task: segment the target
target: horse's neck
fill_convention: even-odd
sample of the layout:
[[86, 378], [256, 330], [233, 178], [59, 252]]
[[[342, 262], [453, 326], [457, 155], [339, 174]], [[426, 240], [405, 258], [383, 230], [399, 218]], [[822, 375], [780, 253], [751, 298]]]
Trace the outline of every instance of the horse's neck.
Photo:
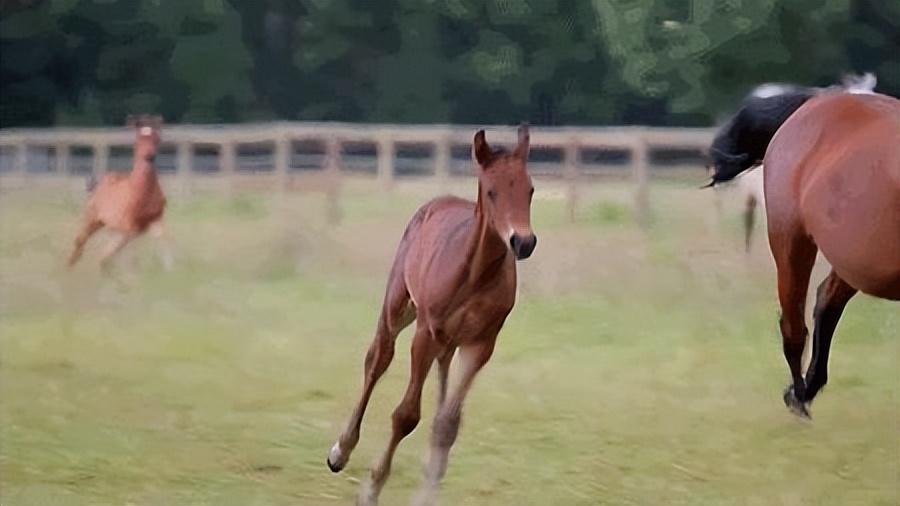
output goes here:
[[474, 226], [467, 244], [467, 263], [469, 267], [468, 276], [470, 282], [475, 282], [497, 274], [504, 258], [509, 252], [503, 240], [491, 224], [483, 205], [481, 198], [481, 189], [479, 185], [479, 192], [475, 208]]
[[145, 186], [157, 182], [157, 177], [154, 165], [151, 161], [144, 159], [135, 159], [132, 171], [129, 179], [136, 185], [141, 186]]

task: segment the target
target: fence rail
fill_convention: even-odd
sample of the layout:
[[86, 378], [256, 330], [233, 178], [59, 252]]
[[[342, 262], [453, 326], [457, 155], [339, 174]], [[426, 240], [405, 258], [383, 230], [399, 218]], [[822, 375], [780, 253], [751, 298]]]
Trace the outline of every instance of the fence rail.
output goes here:
[[[273, 173], [278, 188], [322, 191], [337, 196], [345, 148], [355, 144], [370, 145], [374, 151], [376, 178], [387, 187], [395, 181], [398, 149], [407, 146], [424, 146], [429, 151], [433, 177], [446, 178], [452, 174], [453, 152], [468, 151], [474, 131], [482, 127], [453, 125], [403, 125], [277, 122], [260, 124], [222, 125], [175, 125], [163, 127], [163, 145], [174, 149], [174, 173], [188, 189], [197, 173], [194, 163], [198, 148], [217, 151], [216, 173], [232, 177], [239, 171], [238, 154], [242, 146], [264, 146], [271, 152]], [[638, 216], [644, 216], [648, 201], [649, 153], [655, 149], [670, 149], [702, 152], [708, 147], [713, 135], [712, 129], [629, 127], [532, 127], [532, 150], [551, 150], [560, 152], [561, 171], [533, 171], [537, 177], [554, 174], [567, 180], [569, 215], [574, 216], [579, 182], [585, 175], [584, 153], [588, 150], [622, 151], [628, 154], [627, 163], [634, 186]], [[110, 154], [113, 149], [132, 146], [134, 134], [126, 128], [56, 128], [52, 129], [0, 129], [0, 150], [12, 158], [11, 167], [0, 172], [0, 180], [18, 175], [27, 177], [29, 151], [40, 147], [54, 153], [50, 172], [63, 175], [71, 173], [71, 154], [73, 149], [92, 151], [90, 171], [98, 175], [110, 169]], [[294, 163], [295, 143], [311, 143], [319, 146], [320, 170], [297, 171]], [[512, 146], [516, 141], [516, 128], [503, 126], [485, 127], [490, 144]]]

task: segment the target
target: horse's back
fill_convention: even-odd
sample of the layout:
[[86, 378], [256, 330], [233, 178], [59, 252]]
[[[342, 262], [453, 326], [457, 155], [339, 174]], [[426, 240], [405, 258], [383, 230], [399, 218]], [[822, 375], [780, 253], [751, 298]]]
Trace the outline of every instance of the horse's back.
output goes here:
[[407, 252], [412, 248], [414, 259], [440, 249], [452, 234], [448, 234], [448, 230], [452, 232], [458, 230], [468, 221], [472, 219], [475, 202], [453, 196], [443, 196], [435, 198], [419, 207], [407, 224], [398, 249], [395, 268], [399, 267], [403, 268], [407, 261]]
[[765, 159], [768, 214], [776, 213], [774, 220], [784, 226], [795, 226], [812, 238], [825, 257], [843, 279], [861, 291], [891, 299], [900, 298], [900, 101], [881, 95], [833, 94], [812, 99], [784, 124], [770, 146]]

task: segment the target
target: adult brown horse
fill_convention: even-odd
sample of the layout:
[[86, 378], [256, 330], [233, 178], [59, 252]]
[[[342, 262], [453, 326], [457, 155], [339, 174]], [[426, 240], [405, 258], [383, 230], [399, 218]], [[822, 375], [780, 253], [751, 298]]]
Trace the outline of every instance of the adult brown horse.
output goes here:
[[[400, 331], [415, 320], [416, 330], [412, 341], [410, 378], [406, 393], [392, 415], [392, 435], [387, 447], [360, 493], [359, 504], [374, 505], [389, 474], [393, 455], [401, 440], [414, 430], [420, 419], [420, 406], [423, 384], [434, 361], [438, 362], [439, 382], [438, 406], [432, 430], [430, 459], [425, 472], [425, 482], [415, 500], [415, 504], [431, 504], [435, 499], [439, 482], [445, 473], [450, 449], [457, 437], [463, 402], [476, 374], [490, 360], [498, 333], [514, 305], [516, 296], [516, 259], [528, 259], [537, 244], [530, 225], [530, 204], [534, 189], [526, 167], [529, 150], [528, 126], [522, 124], [518, 133], [518, 144], [512, 152], [490, 149], [482, 129], [474, 136], [473, 155], [479, 166], [477, 202], [453, 197], [440, 197], [421, 207], [409, 223], [401, 240], [390, 274], [376, 333], [365, 360], [363, 392], [342, 434], [329, 453], [328, 466], [334, 473], [343, 469], [358, 441], [362, 418], [374, 387], [391, 362], [396, 338]], [[449, 368], [458, 347], [459, 351], [459, 378], [448, 395]]]
[[[879, 94], [862, 95], [828, 93], [810, 99], [785, 121], [768, 146], [764, 160], [764, 186], [770, 247], [776, 264], [778, 292], [782, 313], [780, 321], [784, 352], [793, 380], [784, 393], [784, 401], [795, 413], [809, 417], [808, 406], [827, 381], [827, 363], [832, 337], [845, 305], [859, 291], [885, 299], [900, 300], [900, 100]], [[801, 361], [807, 334], [804, 316], [806, 294], [817, 251], [821, 251], [832, 267], [831, 272], [819, 286], [815, 305], [811, 360], [804, 380]]]

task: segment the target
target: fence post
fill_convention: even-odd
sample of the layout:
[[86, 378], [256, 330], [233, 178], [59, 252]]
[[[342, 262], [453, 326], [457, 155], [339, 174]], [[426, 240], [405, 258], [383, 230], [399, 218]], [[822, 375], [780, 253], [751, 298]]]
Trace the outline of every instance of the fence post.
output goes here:
[[21, 179], [21, 183], [23, 186], [27, 186], [28, 174], [28, 169], [27, 165], [28, 157], [28, 146], [24, 141], [16, 145], [15, 158], [14, 157], [13, 168], [14, 172]]
[[333, 225], [338, 224], [341, 218], [341, 214], [339, 202], [341, 153], [341, 144], [339, 139], [335, 138], [329, 138], [326, 142], [325, 172], [326, 174], [326, 217], [327, 223]]
[[59, 143], [54, 146], [55, 156], [55, 171], [57, 174], [65, 176], [68, 172], [69, 162], [69, 146], [64, 143]]
[[225, 180], [226, 188], [229, 193], [234, 191], [235, 181], [234, 183], [234, 178], [236, 170], [236, 149], [233, 141], [225, 141], [220, 145], [219, 156], [219, 169]]
[[580, 177], [579, 157], [579, 145], [576, 138], [570, 138], [564, 148], [564, 158], [563, 163], [564, 177], [566, 181], [567, 207], [568, 218], [571, 223], [575, 221], [577, 206], [577, 188]]
[[290, 160], [291, 152], [291, 141], [287, 134], [282, 132], [276, 140], [274, 155], [274, 165], [277, 181], [278, 191], [286, 191], [289, 183]]
[[192, 191], [193, 163], [193, 146], [191, 142], [179, 142], [176, 147], [176, 170], [182, 191], [185, 195], [189, 195]]
[[641, 226], [647, 226], [649, 218], [648, 173], [648, 149], [646, 139], [642, 131], [638, 131], [636, 139], [632, 147], [632, 175], [635, 188], [635, 209], [638, 222]]
[[387, 189], [393, 185], [394, 173], [394, 168], [395, 148], [393, 140], [385, 135], [381, 135], [377, 142], [377, 177]]
[[434, 170], [436, 178], [441, 185], [445, 185], [449, 178], [450, 170], [451, 148], [451, 140], [449, 134], [445, 134], [440, 136], [434, 145]]
[[110, 150], [109, 145], [101, 142], [98, 142], [93, 145], [93, 174], [95, 178], [99, 178], [109, 170], [109, 152]]
[[14, 164], [13, 168], [14, 172], [24, 175], [27, 171], [27, 150], [28, 148], [26, 143], [23, 142], [16, 145]]

